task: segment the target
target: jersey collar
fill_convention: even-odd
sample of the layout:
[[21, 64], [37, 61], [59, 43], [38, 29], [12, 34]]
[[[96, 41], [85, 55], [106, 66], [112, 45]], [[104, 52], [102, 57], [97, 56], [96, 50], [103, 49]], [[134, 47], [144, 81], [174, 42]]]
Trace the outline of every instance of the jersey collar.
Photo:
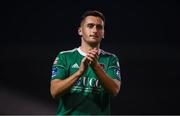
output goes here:
[[[79, 48], [81, 47], [77, 48], [78, 52], [83, 56], [84, 56], [88, 55]], [[101, 49], [99, 49], [99, 51], [98, 56], [101, 52]]]

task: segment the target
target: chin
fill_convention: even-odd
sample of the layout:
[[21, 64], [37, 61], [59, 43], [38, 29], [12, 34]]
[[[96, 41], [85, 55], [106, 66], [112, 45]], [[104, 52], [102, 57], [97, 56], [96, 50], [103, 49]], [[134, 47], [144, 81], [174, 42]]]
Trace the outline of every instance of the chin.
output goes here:
[[91, 42], [93, 41], [89, 42], [90, 45], [94, 47], [98, 46], [98, 45], [101, 43], [97, 41]]

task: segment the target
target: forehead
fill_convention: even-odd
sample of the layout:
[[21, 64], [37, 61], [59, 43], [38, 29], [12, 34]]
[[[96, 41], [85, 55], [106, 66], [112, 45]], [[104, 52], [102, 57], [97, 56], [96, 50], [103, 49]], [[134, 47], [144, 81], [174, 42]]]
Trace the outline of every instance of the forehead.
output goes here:
[[104, 25], [104, 22], [103, 21], [100, 17], [96, 16], [87, 16], [84, 20], [84, 24], [88, 24], [91, 23]]

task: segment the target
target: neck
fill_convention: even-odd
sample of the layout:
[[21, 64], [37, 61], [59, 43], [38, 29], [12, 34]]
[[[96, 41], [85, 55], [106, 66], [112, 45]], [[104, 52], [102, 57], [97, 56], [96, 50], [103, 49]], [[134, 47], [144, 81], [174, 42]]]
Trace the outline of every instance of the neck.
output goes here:
[[80, 48], [83, 52], [88, 53], [88, 51], [93, 50], [91, 49], [97, 48], [99, 51], [100, 44], [99, 44], [95, 46], [89, 46], [91, 45], [84, 43], [86, 42], [82, 42]]

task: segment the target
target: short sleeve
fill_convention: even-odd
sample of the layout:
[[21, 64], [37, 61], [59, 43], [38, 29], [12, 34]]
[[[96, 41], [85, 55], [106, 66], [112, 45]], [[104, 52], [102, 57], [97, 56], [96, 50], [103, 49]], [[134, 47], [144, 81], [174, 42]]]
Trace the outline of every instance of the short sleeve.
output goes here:
[[110, 61], [107, 71], [107, 74], [114, 79], [116, 79], [120, 81], [121, 81], [121, 77], [120, 70], [119, 60], [117, 56], [113, 55], [113, 56]]
[[57, 57], [55, 59], [53, 63], [51, 76], [51, 80], [56, 79], [64, 79], [66, 75], [66, 71], [65, 58], [64, 59], [63, 54], [59, 53]]

